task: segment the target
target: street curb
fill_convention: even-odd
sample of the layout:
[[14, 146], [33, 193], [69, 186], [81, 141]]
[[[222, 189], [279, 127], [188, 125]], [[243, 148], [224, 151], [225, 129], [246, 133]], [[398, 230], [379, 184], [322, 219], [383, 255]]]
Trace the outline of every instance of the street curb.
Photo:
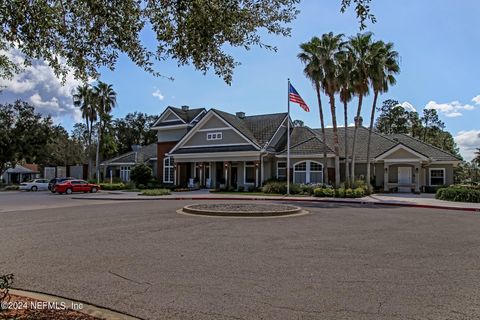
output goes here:
[[154, 198], [148, 197], [144, 199], [142, 198], [116, 198], [112, 197], [92, 198], [72, 197], [72, 199], [81, 200], [100, 200], [123, 201], [143, 201], [148, 200], [152, 201], [159, 200], [199, 200], [236, 201], [272, 201], [295, 202], [327, 203], [355, 204], [368, 205], [393, 206], [422, 208], [435, 209], [439, 209], [474, 212], [480, 212], [480, 208], [462, 207], [431, 205], [424, 204], [404, 203], [377, 201], [379, 202], [356, 200], [315, 199], [287, 198], [253, 197], [180, 197]]
[[91, 316], [107, 320], [141, 320], [142, 318], [135, 317], [127, 314], [123, 313], [107, 308], [98, 306], [79, 300], [73, 300], [65, 297], [52, 295], [46, 293], [35, 291], [30, 291], [19, 289], [10, 289], [9, 292], [11, 294], [25, 297], [42, 301], [53, 303], [59, 303], [64, 302], [67, 306], [74, 304], [82, 303], [82, 310], [75, 310], [75, 311]]

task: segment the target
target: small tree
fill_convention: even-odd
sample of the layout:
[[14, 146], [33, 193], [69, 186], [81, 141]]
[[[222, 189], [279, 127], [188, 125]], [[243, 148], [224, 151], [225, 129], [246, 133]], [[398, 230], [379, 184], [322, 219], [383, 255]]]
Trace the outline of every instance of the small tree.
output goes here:
[[132, 169], [130, 173], [130, 177], [133, 182], [134, 182], [136, 186], [142, 185], [146, 185], [152, 178], [153, 176], [153, 172], [151, 168], [148, 165], [144, 164], [139, 164], [132, 168]]

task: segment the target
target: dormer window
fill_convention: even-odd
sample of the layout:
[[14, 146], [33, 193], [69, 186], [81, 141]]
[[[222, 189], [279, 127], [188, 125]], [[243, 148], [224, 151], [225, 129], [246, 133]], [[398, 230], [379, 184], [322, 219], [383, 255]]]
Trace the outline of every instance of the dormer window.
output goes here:
[[222, 140], [222, 132], [214, 132], [210, 133], [207, 133], [207, 141], [220, 140]]

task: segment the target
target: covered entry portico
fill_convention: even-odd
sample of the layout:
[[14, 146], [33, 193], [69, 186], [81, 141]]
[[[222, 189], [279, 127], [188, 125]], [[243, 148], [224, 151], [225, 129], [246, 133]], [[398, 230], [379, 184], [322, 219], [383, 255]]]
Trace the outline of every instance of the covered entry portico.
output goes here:
[[224, 153], [212, 154], [207, 155], [197, 154], [193, 155], [189, 154], [178, 154], [171, 155], [174, 163], [174, 184], [181, 186], [188, 186], [192, 181], [198, 186], [204, 188], [232, 188], [236, 189], [242, 187], [245, 189], [258, 187], [261, 185], [260, 178], [261, 173], [260, 168], [260, 161], [259, 153], [248, 152], [243, 155], [239, 156], [237, 151], [236, 155], [230, 155]]
[[[377, 164], [376, 168], [383, 168], [383, 181], [384, 191], [389, 192], [393, 191], [400, 192], [412, 192], [419, 193], [421, 185], [424, 180], [424, 172], [430, 161], [427, 157], [411, 149], [404, 145], [399, 144], [376, 158], [375, 161], [380, 167]], [[375, 175], [379, 176], [382, 174], [376, 171]]]

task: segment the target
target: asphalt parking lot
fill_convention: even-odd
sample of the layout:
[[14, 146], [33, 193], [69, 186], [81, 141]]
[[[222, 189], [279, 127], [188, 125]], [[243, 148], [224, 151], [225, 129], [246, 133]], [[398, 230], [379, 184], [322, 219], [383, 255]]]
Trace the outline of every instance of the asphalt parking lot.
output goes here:
[[77, 200], [40, 193], [11, 193], [0, 197], [0, 273], [15, 273], [15, 287], [45, 292], [89, 302], [148, 319], [478, 319], [480, 315], [480, 219], [478, 213], [426, 209], [328, 204], [303, 205], [311, 214], [296, 217], [244, 219], [197, 217], [175, 213], [177, 209], [195, 201], [137, 201], [125, 202]]

